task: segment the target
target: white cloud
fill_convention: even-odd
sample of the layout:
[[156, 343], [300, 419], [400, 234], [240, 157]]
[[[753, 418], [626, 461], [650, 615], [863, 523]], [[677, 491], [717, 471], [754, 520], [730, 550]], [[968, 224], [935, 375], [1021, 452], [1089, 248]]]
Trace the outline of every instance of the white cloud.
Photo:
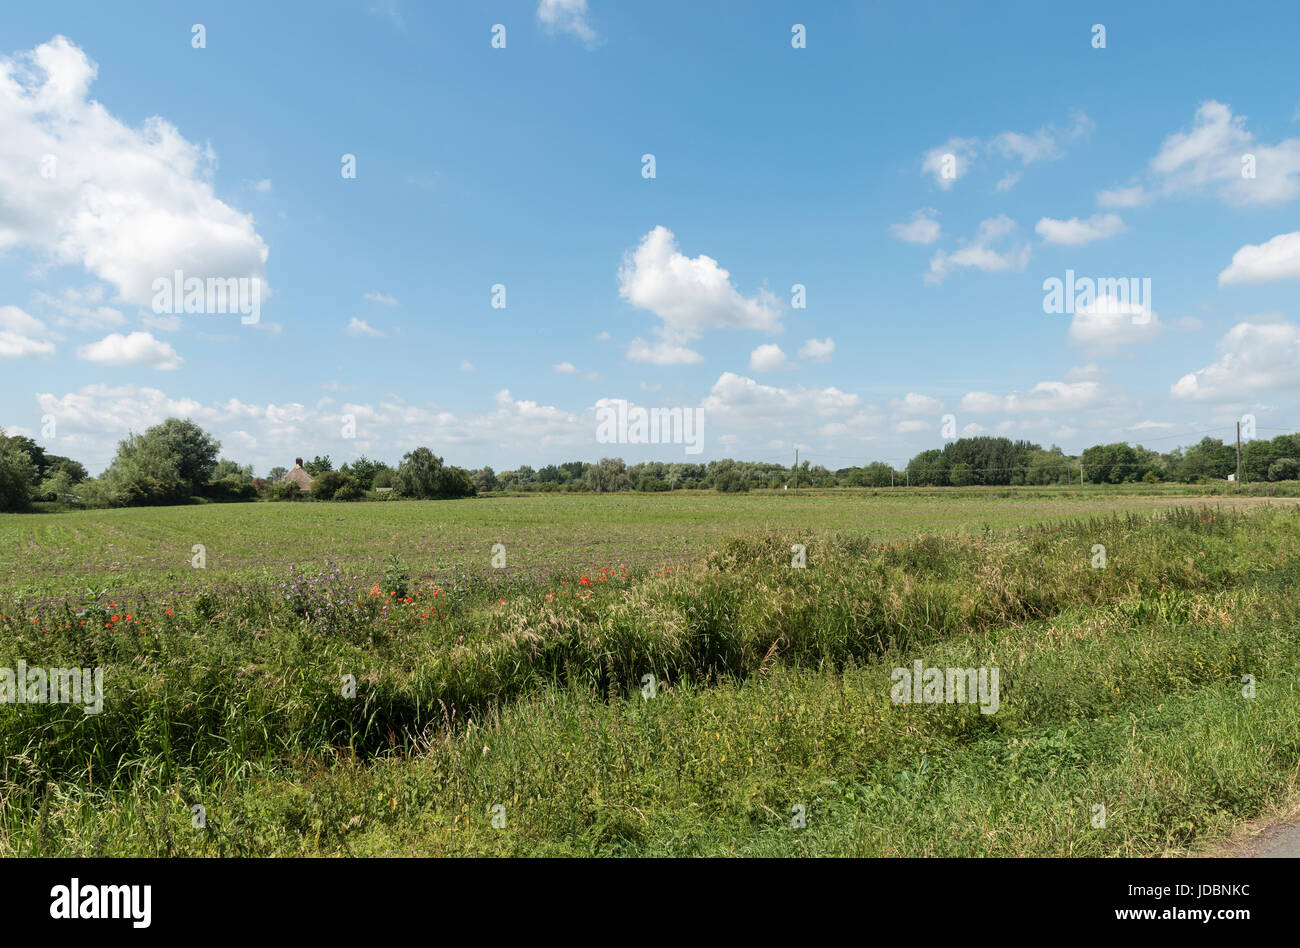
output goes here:
[[[1261, 143], [1245, 127], [1245, 116], [1233, 116], [1230, 106], [1211, 100], [1199, 106], [1190, 129], [1169, 135], [1149, 165], [1163, 194], [1196, 193], [1212, 194], [1231, 204], [1261, 204], [1284, 203], [1300, 195], [1300, 139], [1286, 139], [1273, 146]], [[1255, 161], [1255, 178], [1243, 177], [1243, 158], [1253, 154]]]
[[270, 179], [263, 179], [258, 181], [249, 183], [252, 189], [260, 193], [269, 193], [272, 189], [272, 183]]
[[475, 367], [468, 361], [462, 361], [460, 364], [460, 371], [466, 374], [473, 373]]
[[632, 361], [665, 366], [694, 364], [703, 362], [703, 358], [698, 352], [679, 344], [662, 341], [651, 344], [638, 336], [630, 342], [626, 355]]
[[553, 365], [553, 370], [558, 374], [564, 374], [569, 375], [578, 373], [576, 367], [568, 361], [559, 363]]
[[1036, 225], [1036, 232], [1048, 243], [1072, 246], [1080, 246], [1097, 240], [1109, 238], [1125, 232], [1126, 228], [1119, 215], [1112, 213], [1095, 215], [1085, 220], [1074, 217], [1067, 220], [1058, 220], [1046, 217], [1041, 218]]
[[1061, 143], [1078, 139], [1087, 135], [1095, 128], [1095, 122], [1082, 112], [1074, 112], [1071, 116], [1071, 125], [1063, 130], [1050, 123], [1032, 133], [1004, 132], [994, 138], [990, 144], [990, 149], [1009, 159], [1019, 160], [1023, 167], [1037, 162], [1060, 159], [1064, 153]]
[[364, 293], [363, 298], [368, 301], [379, 303], [390, 306], [397, 306], [398, 302], [394, 297], [377, 291]]
[[701, 356], [686, 345], [709, 328], [753, 329], [779, 333], [781, 313], [775, 296], [766, 290], [753, 297], [744, 297], [731, 282], [729, 272], [707, 255], [689, 258], [679, 251], [674, 233], [659, 225], [645, 235], [635, 251], [626, 255], [618, 273], [621, 297], [636, 307], [649, 310], [662, 320], [662, 326], [654, 329], [660, 340], [652, 345], [639, 337], [630, 344], [627, 354], [631, 360], [666, 365], [680, 365], [703, 361]]
[[920, 244], [931, 244], [941, 236], [941, 229], [939, 223], [935, 219], [939, 212], [932, 208], [923, 208], [915, 212], [911, 221], [903, 224], [893, 224], [890, 232], [899, 239], [909, 243]]
[[932, 257], [926, 281], [932, 283], [940, 282], [954, 267], [974, 268], [987, 272], [998, 272], [1024, 269], [1030, 257], [1029, 244], [1003, 251], [994, 250], [990, 245], [999, 242], [1014, 232], [1017, 226], [1006, 214], [997, 217], [981, 221], [975, 239], [950, 255], [940, 250]]
[[1075, 345], [1097, 350], [1111, 350], [1120, 346], [1149, 341], [1161, 333], [1165, 327], [1147, 304], [1131, 302], [1103, 293], [1092, 303], [1077, 307], [1068, 330], [1069, 341]]
[[890, 408], [896, 415], [911, 416], [931, 416], [938, 417], [943, 411], [943, 403], [932, 397], [910, 392], [901, 399], [893, 399], [890, 403]]
[[1177, 328], [1185, 332], [1197, 332], [1204, 328], [1204, 324], [1200, 319], [1190, 316], [1182, 316], [1177, 320], [1175, 324]]
[[171, 345], [155, 338], [151, 333], [138, 331], [128, 334], [112, 333], [101, 340], [78, 348], [77, 355], [82, 360], [108, 366], [145, 366], [161, 371], [172, 371], [180, 368], [184, 361]]
[[1293, 390], [1300, 386], [1300, 328], [1288, 322], [1272, 323], [1242, 322], [1233, 327], [1218, 343], [1219, 358], [1207, 367], [1185, 375], [1171, 387], [1171, 396], [1177, 399], [1197, 401], [1222, 401], [1248, 397], [1264, 392]]
[[1245, 245], [1234, 253], [1231, 264], [1218, 275], [1218, 285], [1263, 283], [1278, 280], [1300, 278], [1300, 231], [1278, 235], [1260, 245]]
[[753, 379], [724, 371], [701, 404], [709, 424], [715, 431], [722, 426], [761, 432], [765, 440], [785, 430], [792, 435], [807, 431], [811, 425], [842, 424], [845, 432], [864, 433], [883, 425], [883, 416], [870, 406], [863, 407], [859, 396], [830, 387], [820, 389], [801, 387], [787, 389], [761, 384]]
[[1022, 171], [1017, 170], [1006, 173], [996, 184], [995, 189], [998, 192], [1003, 192], [1011, 190], [1021, 179], [1024, 176]]
[[926, 152], [922, 159], [922, 171], [933, 176], [936, 184], [943, 190], [949, 190], [955, 182], [967, 173], [975, 157], [979, 139], [953, 137], [943, 144]]
[[587, 23], [587, 0], [540, 0], [537, 12], [538, 20], [551, 32], [565, 32], [573, 35], [589, 47], [597, 45], [601, 37]]
[[[253, 218], [230, 207], [215, 197], [211, 178], [216, 159], [213, 149], [188, 142], [171, 123], [155, 115], [134, 129], [113, 116], [106, 107], [88, 96], [99, 67], [65, 37], [59, 36], [29, 52], [0, 60], [0, 185], [6, 207], [0, 222], [0, 250], [27, 245], [46, 255], [50, 264], [79, 264], [114, 288], [122, 301], [143, 306], [151, 303], [153, 280], [182, 269], [186, 277], [264, 277], [268, 249], [256, 231]], [[55, 160], [47, 169], [46, 155]]]
[[55, 320], [56, 325], [86, 330], [97, 330], [123, 324], [126, 320], [119, 310], [103, 304], [103, 285], [93, 284], [82, 289], [65, 288], [56, 296], [41, 292], [34, 293], [34, 300], [60, 314]]
[[48, 336], [48, 330], [44, 323], [17, 307], [8, 305], [0, 307], [0, 359], [23, 358], [33, 356], [51, 356], [56, 352], [54, 343], [42, 337]]
[[1076, 366], [1067, 371], [1063, 377], [1064, 381], [1077, 381], [1098, 380], [1105, 377], [1107, 373], [1100, 366], [1095, 363], [1089, 363], [1082, 366]]
[[819, 340], [815, 338], [811, 338], [805, 341], [798, 351], [799, 356], [810, 361], [821, 363], [829, 362], [836, 347], [833, 338], [828, 337], [824, 340]]
[[1125, 209], [1141, 206], [1149, 202], [1151, 198], [1140, 185], [1135, 186], [1110, 189], [1099, 192], [1097, 198], [1098, 203], [1101, 207], [1109, 209]]
[[984, 392], [970, 392], [963, 396], [959, 410], [975, 413], [1012, 413], [1078, 411], [1098, 406], [1101, 400], [1100, 384], [1096, 381], [1065, 382], [1061, 381], [1045, 381], [1037, 384], [1027, 393], [1012, 392], [1004, 397]]
[[783, 351], [776, 344], [763, 344], [754, 349], [750, 357], [750, 368], [755, 371], [765, 372], [776, 371], [794, 367], [788, 361]]
[[370, 325], [365, 321], [352, 316], [344, 331], [350, 335], [359, 336], [382, 337], [386, 335], [383, 331], [376, 329]]

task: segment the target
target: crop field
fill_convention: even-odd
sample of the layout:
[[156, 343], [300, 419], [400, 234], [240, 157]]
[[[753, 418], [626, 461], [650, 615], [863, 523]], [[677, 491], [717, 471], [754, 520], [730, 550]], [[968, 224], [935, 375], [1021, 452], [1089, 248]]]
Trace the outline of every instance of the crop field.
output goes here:
[[[16, 703], [0, 708], [0, 855], [1147, 855], [1196, 851], [1296, 802], [1300, 769], [1300, 509], [1292, 498], [1232, 498], [1100, 489], [859, 491], [508, 496], [437, 502], [227, 504], [12, 515], [0, 518], [0, 667], [102, 669], [102, 704]], [[917, 664], [998, 673], [991, 701], [899, 699], [897, 682]]]

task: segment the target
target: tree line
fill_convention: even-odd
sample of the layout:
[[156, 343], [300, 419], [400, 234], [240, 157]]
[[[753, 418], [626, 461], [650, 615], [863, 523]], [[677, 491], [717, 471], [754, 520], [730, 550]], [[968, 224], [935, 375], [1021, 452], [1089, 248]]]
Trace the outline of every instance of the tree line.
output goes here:
[[[426, 499], [466, 497], [495, 491], [584, 492], [707, 490], [733, 492], [794, 486], [835, 487], [1053, 485], [1083, 482], [1098, 484], [1177, 482], [1194, 483], [1226, 479], [1237, 468], [1236, 445], [1208, 436], [1196, 444], [1164, 453], [1125, 443], [1095, 445], [1074, 456], [1027, 441], [985, 436], [953, 440], [940, 448], [922, 451], [901, 468], [878, 462], [832, 470], [806, 460], [797, 468], [783, 464], [722, 459], [704, 463], [646, 461], [628, 466], [622, 458], [603, 458], [595, 463], [576, 461], [496, 472], [488, 466], [473, 471], [448, 464], [426, 447], [415, 448], [394, 465], [362, 456], [336, 468], [328, 454], [302, 464], [313, 477], [311, 499], [341, 501], [395, 497]], [[0, 511], [22, 510], [37, 501], [91, 507], [186, 503], [195, 498], [220, 501], [255, 500], [291, 501], [307, 497], [280, 466], [270, 469], [266, 478], [256, 477], [251, 466], [220, 457], [220, 443], [190, 419], [172, 418], [121, 441], [112, 462], [100, 477], [90, 477], [81, 462], [47, 452], [29, 437], [0, 435]], [[1243, 481], [1279, 481], [1300, 479], [1300, 434], [1282, 434], [1270, 440], [1251, 440], [1242, 445]]]

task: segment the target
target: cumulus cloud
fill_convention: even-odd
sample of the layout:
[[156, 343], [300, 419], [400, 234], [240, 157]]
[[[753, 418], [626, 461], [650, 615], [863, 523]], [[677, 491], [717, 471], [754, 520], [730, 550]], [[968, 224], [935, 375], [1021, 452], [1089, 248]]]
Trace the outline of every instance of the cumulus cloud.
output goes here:
[[1026, 393], [1014, 392], [1004, 396], [983, 392], [970, 392], [963, 396], [959, 410], [978, 414], [994, 413], [1060, 412], [1085, 410], [1101, 404], [1101, 390], [1098, 381], [1045, 381], [1039, 383]]
[[702, 357], [686, 345], [708, 329], [731, 328], [781, 332], [781, 313], [776, 297], [765, 289], [752, 297], [744, 297], [731, 282], [730, 273], [707, 255], [690, 258], [680, 252], [673, 232], [658, 225], [643, 237], [636, 251], [626, 254], [618, 273], [621, 297], [636, 307], [650, 311], [663, 322], [655, 331], [660, 340], [652, 344], [638, 337], [630, 344], [627, 355], [631, 360], [666, 365], [679, 365], [702, 361]]
[[1072, 246], [1080, 246], [1097, 240], [1109, 238], [1125, 232], [1126, 228], [1119, 215], [1112, 213], [1095, 215], [1085, 220], [1074, 217], [1067, 220], [1060, 220], [1044, 217], [1038, 221], [1035, 230], [1048, 243]]
[[[1288, 202], [1300, 194], [1300, 139], [1286, 139], [1271, 145], [1260, 141], [1246, 127], [1245, 116], [1234, 115], [1230, 106], [1210, 99], [1199, 106], [1189, 127], [1168, 136], [1148, 165], [1148, 180], [1144, 184], [1101, 192], [1098, 198], [1103, 207], [1135, 206], [1148, 200], [1153, 195], [1205, 194], [1234, 205], [1277, 204]], [[1247, 155], [1253, 157], [1253, 178], [1245, 175]]]
[[774, 344], [763, 344], [754, 349], [750, 357], [750, 366], [751, 370], [766, 372], [792, 368], [781, 348]]
[[941, 229], [937, 220], [938, 212], [932, 208], [923, 208], [915, 212], [913, 219], [906, 223], [892, 225], [891, 232], [895, 237], [908, 243], [923, 244], [931, 244], [941, 236]]
[[[291, 461], [295, 455], [330, 453], [337, 461], [365, 454], [394, 457], [423, 444], [454, 447], [459, 463], [468, 463], [467, 454], [529, 443], [543, 450], [557, 446], [576, 448], [594, 443], [594, 418], [511, 396], [510, 390], [500, 390], [486, 409], [460, 416], [431, 404], [413, 404], [391, 395], [377, 402], [349, 402], [326, 397], [310, 405], [297, 402], [256, 404], [235, 398], [206, 402], [145, 386], [94, 384], [60, 395], [50, 392], [36, 394], [39, 413], [52, 415], [57, 421], [60, 444], [78, 444], [78, 458], [102, 466], [111, 458], [116, 441], [131, 431], [141, 431], [171, 416], [191, 418], [222, 440], [240, 445], [240, 459], [264, 469]], [[356, 438], [346, 440], [339, 435], [345, 415], [356, 420]]]
[[127, 334], [113, 333], [97, 342], [81, 346], [77, 350], [78, 358], [93, 363], [110, 366], [145, 366], [161, 371], [173, 371], [181, 367], [183, 360], [171, 345], [157, 339], [149, 332], [138, 331]]
[[1149, 341], [1161, 333], [1165, 328], [1149, 304], [1130, 301], [1108, 294], [1101, 294], [1093, 302], [1076, 308], [1068, 330], [1068, 339], [1073, 345], [1096, 350], [1111, 350], [1125, 345]]
[[1098, 193], [1097, 200], [1101, 207], [1109, 209], [1124, 209], [1142, 206], [1150, 201], [1151, 197], [1140, 184], [1135, 186], [1117, 188], [1104, 190]]
[[577, 373], [577, 369], [572, 363], [565, 361], [553, 365], [553, 370], [558, 374], [572, 375]]
[[1234, 253], [1231, 264], [1218, 275], [1218, 285], [1263, 283], [1278, 280], [1300, 278], [1300, 231], [1278, 235], [1260, 245], [1246, 245]]
[[811, 430], [829, 437], [848, 435], [866, 436], [883, 428], [885, 417], [873, 406], [863, 406], [859, 396], [833, 387], [820, 388], [784, 388], [762, 384], [751, 378], [724, 371], [701, 403], [711, 428], [727, 427], [760, 433], [765, 439], [782, 432], [798, 434]]
[[[1086, 114], [1077, 111], [1071, 114], [1069, 124], [1063, 128], [1050, 123], [1032, 132], [1005, 131], [993, 137], [983, 147], [984, 154], [1000, 157], [1004, 160], [1017, 162], [1022, 169], [1034, 163], [1059, 159], [1065, 154], [1064, 144], [1086, 136], [1095, 128], [1095, 123]], [[955, 137], [925, 153], [922, 158], [922, 171], [931, 175], [940, 188], [947, 190], [959, 179], [967, 174], [981, 151], [981, 139]], [[1010, 190], [1022, 178], [1023, 170], [1013, 170], [1004, 174], [995, 187], [1000, 192]]]
[[1300, 328], [1288, 322], [1261, 323], [1239, 322], [1218, 342], [1218, 359], [1205, 368], [1186, 374], [1171, 386], [1171, 396], [1177, 399], [1195, 401], [1223, 401], [1249, 397], [1273, 391], [1289, 391], [1300, 387]]
[[922, 159], [922, 171], [932, 176], [936, 184], [943, 190], [949, 190], [954, 183], [968, 172], [976, 156], [979, 142], [978, 138], [963, 138], [955, 137], [925, 153]]
[[811, 338], [805, 341], [798, 351], [800, 357], [813, 362], [824, 363], [830, 361], [836, 345], [832, 337], [828, 337], [824, 340], [819, 340], [815, 338]]
[[43, 307], [58, 314], [54, 319], [55, 325], [85, 330], [98, 330], [125, 323], [125, 318], [119, 310], [103, 304], [104, 298], [103, 285], [94, 284], [81, 289], [66, 288], [56, 295], [40, 292], [34, 294], [34, 300]]
[[398, 306], [398, 302], [393, 296], [376, 291], [364, 293], [363, 297], [365, 300], [391, 306]]
[[384, 332], [373, 327], [365, 321], [355, 317], [352, 317], [344, 330], [347, 334], [355, 336], [360, 336], [381, 337], [386, 336]]
[[901, 399], [893, 399], [890, 403], [890, 408], [896, 415], [909, 416], [939, 416], [943, 411], [943, 403], [935, 398], [916, 393], [909, 392]]
[[549, 32], [568, 32], [589, 47], [597, 45], [601, 38], [587, 21], [587, 0], [540, 0], [537, 12], [537, 18]]
[[46, 338], [48, 330], [44, 323], [17, 307], [5, 305], [0, 307], [0, 359], [11, 359], [35, 356], [52, 356], [55, 351], [55, 344]]
[[211, 178], [216, 159], [211, 147], [191, 143], [169, 122], [156, 115], [131, 128], [89, 95], [98, 68], [83, 51], [61, 35], [31, 50], [0, 62], [0, 192], [5, 209], [0, 218], [0, 250], [30, 245], [55, 265], [77, 264], [115, 288], [119, 300], [143, 306], [151, 303], [153, 281], [181, 269], [187, 277], [263, 278], [268, 251], [251, 218], [216, 198]]
[[999, 216], [981, 221], [974, 239], [952, 254], [939, 251], [932, 257], [926, 281], [930, 283], [938, 283], [955, 268], [973, 268], [988, 272], [998, 272], [1024, 269], [1029, 260], [1030, 250], [1028, 243], [1003, 250], [994, 249], [992, 245], [1001, 242], [1015, 231], [1017, 225], [1006, 215]]

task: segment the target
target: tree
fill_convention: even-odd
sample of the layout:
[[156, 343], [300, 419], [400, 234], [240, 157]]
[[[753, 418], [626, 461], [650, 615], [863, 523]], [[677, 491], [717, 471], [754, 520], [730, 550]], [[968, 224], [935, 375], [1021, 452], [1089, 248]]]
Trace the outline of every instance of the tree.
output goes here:
[[0, 429], [0, 511], [10, 511], [22, 509], [29, 504], [33, 488], [37, 480], [37, 467], [22, 442], [24, 439], [5, 436]]
[[380, 470], [387, 470], [388, 466], [384, 462], [370, 460], [366, 456], [362, 455], [349, 465], [345, 464], [340, 470], [350, 474], [356, 481], [361, 490], [366, 491], [371, 490], [375, 484], [375, 479]]
[[311, 461], [303, 463], [303, 468], [314, 478], [325, 472], [333, 470], [332, 460], [328, 454], [324, 456], [317, 456]]
[[1272, 481], [1293, 480], [1300, 479], [1300, 465], [1295, 458], [1284, 457], [1276, 459], [1269, 467], [1267, 473], [1268, 480]]
[[190, 484], [181, 473], [181, 460], [170, 439], [149, 433], [157, 429], [151, 429], [142, 435], [132, 434], [119, 443], [117, 454], [103, 476], [104, 485], [109, 502], [118, 505], [140, 505], [177, 503], [191, 495]]
[[233, 478], [238, 481], [252, 482], [253, 478], [253, 470], [251, 465], [240, 465], [235, 461], [227, 459], [221, 459], [216, 464], [209, 478], [209, 483], [214, 483], [221, 480]]
[[949, 472], [949, 482], [951, 486], [958, 487], [967, 486], [975, 482], [975, 474], [971, 465], [965, 462], [958, 462], [952, 466]]
[[586, 478], [588, 485], [591, 490], [599, 493], [630, 489], [632, 485], [626, 470], [626, 465], [622, 458], [602, 458], [598, 464], [588, 466], [586, 473]]
[[215, 440], [197, 424], [188, 419], [178, 419], [173, 417], [146, 430], [142, 438], [148, 441], [156, 441], [160, 443], [156, 449], [151, 446], [150, 450], [169, 454], [175, 458], [178, 473], [185, 486], [186, 496], [199, 493], [210, 480], [217, 463], [220, 442]]
[[267, 479], [272, 482], [282, 481], [289, 471], [284, 466], [277, 466], [270, 469]]
[[355, 499], [361, 495], [361, 489], [355, 477], [342, 471], [326, 471], [314, 478], [312, 485], [312, 495], [315, 499], [324, 500], [344, 500]]
[[472, 478], [477, 491], [482, 492], [486, 492], [496, 490], [498, 486], [498, 480], [496, 474], [490, 466], [487, 466], [474, 472]]
[[468, 472], [460, 468], [444, 466], [443, 459], [436, 456], [427, 447], [419, 447], [404, 456], [394, 477], [394, 488], [404, 496], [422, 499], [474, 496], [476, 490]]

